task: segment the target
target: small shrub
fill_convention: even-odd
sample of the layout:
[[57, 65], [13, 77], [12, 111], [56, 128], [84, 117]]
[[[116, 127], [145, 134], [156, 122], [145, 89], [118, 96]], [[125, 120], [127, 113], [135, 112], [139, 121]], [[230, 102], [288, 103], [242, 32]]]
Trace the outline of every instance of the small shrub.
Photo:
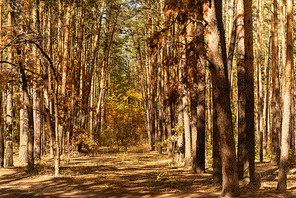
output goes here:
[[288, 165], [289, 167], [293, 167], [293, 166], [295, 163], [295, 151], [293, 149], [289, 149], [288, 161]]

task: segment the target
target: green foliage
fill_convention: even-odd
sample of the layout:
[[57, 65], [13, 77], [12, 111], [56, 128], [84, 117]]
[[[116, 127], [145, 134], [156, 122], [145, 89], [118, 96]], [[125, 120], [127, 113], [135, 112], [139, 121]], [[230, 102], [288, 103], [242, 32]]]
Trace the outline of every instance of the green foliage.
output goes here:
[[155, 144], [153, 145], [157, 147], [158, 146], [164, 147], [166, 145], [171, 142], [176, 142], [178, 138], [178, 137], [182, 132], [183, 134], [184, 129], [184, 125], [177, 125], [176, 127], [171, 130], [175, 132], [175, 134], [169, 137], [165, 140], [162, 142], [158, 142]]
[[162, 171], [161, 173], [160, 171], [156, 178], [156, 182], [157, 180], [158, 182], [166, 179], [173, 180], [173, 182], [176, 182], [177, 181], [176, 178], [168, 175], [168, 172], [166, 172]]
[[288, 158], [288, 166], [291, 167], [295, 164], [295, 150], [291, 149], [289, 149]]

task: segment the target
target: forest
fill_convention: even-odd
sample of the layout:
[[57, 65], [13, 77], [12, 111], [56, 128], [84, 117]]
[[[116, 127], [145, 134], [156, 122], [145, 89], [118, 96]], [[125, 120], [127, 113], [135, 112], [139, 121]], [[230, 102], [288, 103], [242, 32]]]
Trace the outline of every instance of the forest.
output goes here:
[[0, 0], [0, 197], [296, 197], [295, 108], [296, 103], [294, 54], [294, 21], [294, 0], [102, 0]]

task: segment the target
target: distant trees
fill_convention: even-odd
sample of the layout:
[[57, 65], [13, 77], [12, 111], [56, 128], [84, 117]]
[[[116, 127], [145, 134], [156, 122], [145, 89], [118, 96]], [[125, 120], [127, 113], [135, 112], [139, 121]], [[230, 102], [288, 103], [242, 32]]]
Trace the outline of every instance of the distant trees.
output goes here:
[[[124, 26], [129, 24], [132, 20], [129, 16], [133, 14], [133, 8], [127, 9], [130, 5], [117, 1], [104, 0], [95, 2], [73, 1], [18, 1], [10, 0], [0, 2], [1, 14], [1, 33], [0, 48], [3, 59], [1, 59], [1, 114], [5, 143], [5, 156], [0, 158], [4, 166], [12, 166], [13, 144], [20, 146], [20, 159], [23, 164], [27, 164], [29, 170], [33, 170], [35, 162], [39, 160], [41, 154], [45, 154], [45, 148], [50, 141], [51, 153], [55, 158], [55, 175], [59, 174], [60, 155], [71, 146], [79, 151], [90, 152], [100, 145], [114, 145], [123, 146], [134, 145], [142, 143], [145, 137], [143, 127], [144, 122], [141, 91], [138, 87], [136, 76], [138, 71], [134, 65], [133, 54], [130, 49], [131, 34]], [[2, 131], [1, 129], [0, 146], [0, 155], [1, 149]], [[121, 123], [120, 128], [116, 123]], [[118, 101], [114, 107], [114, 101]], [[20, 139], [20, 142], [14, 141]]]

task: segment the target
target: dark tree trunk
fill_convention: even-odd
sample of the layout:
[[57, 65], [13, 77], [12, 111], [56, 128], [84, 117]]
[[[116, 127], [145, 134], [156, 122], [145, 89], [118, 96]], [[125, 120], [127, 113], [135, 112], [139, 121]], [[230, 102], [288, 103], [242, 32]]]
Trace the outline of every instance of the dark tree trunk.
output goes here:
[[[204, 27], [202, 23], [198, 22], [197, 24], [189, 29], [189, 38], [194, 38], [194, 34], [196, 31], [196, 40], [190, 39], [187, 48], [187, 62], [189, 69], [189, 76], [191, 80], [191, 86], [190, 93], [191, 99], [192, 137], [192, 155], [193, 159], [192, 164], [192, 168], [195, 173], [200, 173], [205, 172], [205, 61], [203, 55], [199, 54], [196, 49], [204, 49], [204, 43], [202, 42], [204, 39]], [[197, 19], [202, 18], [202, 4], [198, 3], [196, 6], [194, 1], [190, 1], [188, 9], [196, 9], [196, 13], [198, 13]]]
[[277, 34], [278, 30], [277, 25], [277, 2], [278, 1], [274, 0], [272, 2], [271, 24], [271, 28], [272, 56], [272, 139], [271, 158], [271, 162], [277, 164], [279, 164], [278, 163], [280, 159], [280, 139], [281, 121], [281, 117], [280, 96], [280, 90], [279, 75], [278, 54], [278, 41]]
[[237, 55], [238, 77], [238, 101], [239, 99], [238, 113], [238, 171], [240, 179], [244, 179], [246, 181], [254, 181], [255, 161], [255, 154], [254, 147], [255, 149], [254, 126], [254, 83], [253, 76], [254, 72], [253, 65], [253, 48], [252, 25], [252, 1], [242, 0], [237, 1], [237, 37], [238, 41], [237, 48]]

